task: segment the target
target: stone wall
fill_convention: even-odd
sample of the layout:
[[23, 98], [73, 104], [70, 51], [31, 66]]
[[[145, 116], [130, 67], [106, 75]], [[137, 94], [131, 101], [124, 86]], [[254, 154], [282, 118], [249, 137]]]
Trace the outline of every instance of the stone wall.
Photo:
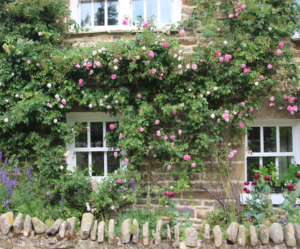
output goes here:
[[[204, 248], [230, 248], [234, 249], [241, 248], [260, 248], [264, 249], [277, 248], [300, 248], [300, 225], [290, 223], [283, 229], [279, 223], [274, 223], [269, 226], [261, 225], [257, 232], [254, 226], [250, 226], [247, 232], [245, 227], [235, 222], [231, 223], [226, 232], [224, 237], [219, 225], [212, 228], [206, 224], [201, 235], [194, 227], [185, 228], [182, 232], [177, 224], [174, 228], [167, 227], [167, 238], [163, 239], [161, 234], [163, 223], [162, 219], [157, 221], [156, 232], [154, 238], [150, 238], [149, 231], [148, 222], [139, 225], [136, 219], [132, 220], [128, 219], [123, 222], [119, 236], [115, 238], [115, 222], [113, 219], [106, 223], [104, 221], [98, 222], [91, 213], [85, 213], [82, 218], [80, 232], [76, 233], [76, 217], [71, 218], [66, 221], [59, 219], [48, 228], [45, 223], [34, 217], [32, 218], [27, 215], [23, 223], [23, 216], [20, 212], [14, 220], [14, 214], [10, 212], [0, 215], [0, 249], [5, 248], [24, 248], [28, 249], [35, 248], [76, 248], [80, 249], [87, 248], [132, 248], [136, 249], [147, 248]], [[183, 232], [185, 239], [181, 241], [180, 236]], [[143, 238], [138, 237], [141, 229]], [[225, 236], [226, 240], [222, 240]]]

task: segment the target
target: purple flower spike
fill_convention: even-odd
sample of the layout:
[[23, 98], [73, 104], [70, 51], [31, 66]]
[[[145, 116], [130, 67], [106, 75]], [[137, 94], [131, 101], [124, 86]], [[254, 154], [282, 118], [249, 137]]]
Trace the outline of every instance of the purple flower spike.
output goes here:
[[2, 151], [0, 151], [0, 161], [2, 161]]
[[131, 186], [134, 191], [135, 189], [135, 179], [131, 179]]
[[188, 206], [186, 205], [184, 205], [184, 208], [187, 212], [188, 210]]
[[4, 167], [8, 162], [8, 158], [6, 156], [4, 163]]
[[15, 170], [15, 175], [19, 174], [18, 173], [18, 167], [16, 167]]

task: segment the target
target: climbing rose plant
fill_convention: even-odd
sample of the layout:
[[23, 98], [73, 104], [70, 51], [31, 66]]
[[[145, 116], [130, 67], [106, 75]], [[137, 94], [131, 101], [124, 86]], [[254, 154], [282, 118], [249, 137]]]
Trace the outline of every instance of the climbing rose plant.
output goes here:
[[[194, 52], [187, 54], [179, 45], [178, 41], [156, 31], [150, 20], [141, 25], [143, 32], [135, 34], [134, 39], [81, 47], [62, 43], [68, 34], [68, 9], [64, 0], [24, 1], [7, 1], [0, 2], [0, 16], [3, 21], [0, 25], [0, 96], [0, 143], [5, 157], [16, 155], [16, 160], [24, 161], [26, 157], [32, 164], [32, 169], [41, 174], [50, 186], [59, 175], [67, 174], [65, 159], [68, 155], [65, 148], [65, 143], [72, 143], [83, 127], [67, 125], [65, 114], [78, 104], [86, 109], [120, 116], [119, 126], [111, 125], [106, 139], [117, 141], [115, 148], [126, 151], [126, 155], [114, 154], [127, 165], [127, 171], [116, 174], [113, 181], [105, 185], [108, 193], [104, 202], [101, 198], [102, 190], [91, 195], [93, 209], [115, 209], [129, 200], [113, 188], [122, 189], [123, 184], [130, 185], [130, 179], [136, 179], [134, 192], [143, 193], [142, 188], [149, 180], [155, 183], [152, 173], [155, 165], [159, 164], [159, 171], [167, 172], [176, 179], [172, 184], [173, 193], [189, 188], [195, 172], [202, 172], [208, 167], [218, 168], [218, 173], [228, 176], [239, 148], [241, 135], [245, 133], [256, 109], [261, 107], [261, 98], [270, 98], [269, 108], [284, 108], [292, 114], [298, 111], [295, 104], [298, 88], [298, 66], [293, 61], [293, 51], [286, 46], [290, 38], [299, 27], [299, 9], [295, 1], [263, 1], [251, 0], [238, 2], [230, 1], [194, 1], [195, 7], [190, 19], [183, 22], [179, 28], [179, 36], [187, 35], [194, 30], [201, 30], [201, 39]], [[161, 200], [167, 200], [163, 194], [171, 187], [158, 183]], [[283, 81], [287, 87], [280, 88]], [[224, 17], [220, 22], [218, 17]]]

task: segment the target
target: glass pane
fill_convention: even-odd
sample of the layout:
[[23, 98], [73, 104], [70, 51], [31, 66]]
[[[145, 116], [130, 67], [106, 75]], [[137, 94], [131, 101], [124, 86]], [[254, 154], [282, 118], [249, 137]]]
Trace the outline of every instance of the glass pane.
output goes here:
[[113, 151], [111, 152], [107, 152], [108, 164], [107, 172], [109, 173], [113, 173], [116, 170], [120, 168], [120, 161], [119, 157], [114, 157], [114, 153]]
[[88, 152], [76, 152], [76, 165], [80, 171], [85, 170], [86, 170], [87, 176], [88, 174]]
[[91, 164], [92, 172], [92, 176], [104, 176], [104, 152], [92, 152], [92, 166]]
[[280, 152], [291, 152], [293, 151], [292, 142], [292, 127], [279, 127], [280, 131]]
[[290, 165], [292, 161], [292, 157], [279, 157], [279, 176], [280, 176], [284, 173], [288, 173], [288, 166]]
[[267, 167], [268, 168], [270, 169], [268, 170], [272, 170], [272, 167], [274, 170], [275, 166], [275, 157], [263, 157], [263, 166]]
[[91, 0], [81, 0], [81, 5], [80, 3], [81, 9], [81, 25], [84, 26], [91, 26], [91, 9], [92, 5], [91, 4]]
[[133, 19], [136, 23], [137, 19], [136, 17], [140, 15], [144, 18], [144, 0], [133, 0]]
[[251, 130], [249, 130], [248, 139], [248, 146], [252, 152], [260, 152], [260, 127], [251, 127]]
[[105, 20], [104, 22], [105, 14], [105, 4], [104, 0], [95, 0], [94, 7], [94, 25], [97, 26], [101, 26], [105, 25]]
[[91, 122], [91, 126], [90, 130], [91, 136], [91, 147], [103, 147], [103, 123], [101, 122]]
[[172, 23], [172, 10], [171, 6], [172, 4], [172, 0], [162, 0], [164, 1], [160, 1], [160, 13], [161, 23]]
[[[106, 142], [106, 147], [116, 147], [119, 137], [119, 133], [115, 132], [115, 130], [118, 126], [118, 122], [106, 122], [106, 136], [105, 134]], [[115, 128], [113, 130], [109, 128], [111, 124], [113, 124]]]
[[277, 151], [276, 146], [276, 127], [265, 127], [263, 128], [264, 136], [264, 152], [275, 152]]
[[254, 174], [253, 170], [258, 170], [259, 168], [259, 157], [247, 157], [247, 181], [254, 181]]
[[108, 0], [108, 25], [118, 25], [118, 0]]
[[149, 17], [153, 16], [155, 17], [155, 21], [153, 22], [157, 23], [157, 0], [147, 0], [146, 3], [147, 18], [151, 18]]
[[87, 128], [87, 123], [85, 122], [81, 123], [76, 123], [76, 125], [80, 125], [79, 128], [79, 134], [76, 136], [75, 141], [75, 148], [86, 148], [87, 146], [87, 131], [86, 126]]

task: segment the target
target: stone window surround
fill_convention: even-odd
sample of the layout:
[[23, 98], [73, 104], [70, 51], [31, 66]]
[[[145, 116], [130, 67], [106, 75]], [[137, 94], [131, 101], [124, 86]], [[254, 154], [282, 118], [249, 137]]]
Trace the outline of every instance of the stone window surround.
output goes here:
[[[106, 113], [100, 112], [73, 112], [71, 113], [66, 113], [67, 125], [73, 125], [78, 122], [120, 122], [120, 114], [114, 117]], [[104, 145], [103, 147], [83, 148], [84, 149], [79, 148], [75, 148], [75, 142], [71, 143], [67, 143], [66, 145], [67, 151], [70, 152], [66, 160], [67, 165], [68, 163], [67, 169], [71, 171], [75, 170], [76, 164], [76, 152], [105, 152], [110, 151], [109, 148]], [[104, 172], [105, 172], [104, 176], [92, 176], [93, 180], [101, 181], [107, 174], [107, 156], [104, 162]], [[91, 170], [90, 166], [91, 162], [91, 153], [89, 153], [89, 170], [91, 176]], [[120, 161], [120, 168], [126, 168], [126, 163]], [[124, 151], [112, 150], [117, 151], [122, 154], [126, 154]]]
[[[137, 27], [133, 26], [126, 26], [122, 25], [122, 21], [124, 16], [128, 16], [132, 20], [133, 15], [132, 6], [132, 0], [119, 0], [118, 10], [119, 9], [118, 25], [102, 26], [92, 26], [87, 28], [89, 28], [93, 31], [106, 31], [121, 30], [124, 32], [135, 30], [137, 30]], [[172, 23], [175, 24], [179, 21], [181, 21], [182, 4], [182, 0], [172, 0]], [[71, 11], [71, 19], [73, 19], [78, 23], [80, 23], [80, 0], [70, 0], [70, 4], [69, 7]], [[157, 24], [157, 28], [160, 29], [166, 24]]]

